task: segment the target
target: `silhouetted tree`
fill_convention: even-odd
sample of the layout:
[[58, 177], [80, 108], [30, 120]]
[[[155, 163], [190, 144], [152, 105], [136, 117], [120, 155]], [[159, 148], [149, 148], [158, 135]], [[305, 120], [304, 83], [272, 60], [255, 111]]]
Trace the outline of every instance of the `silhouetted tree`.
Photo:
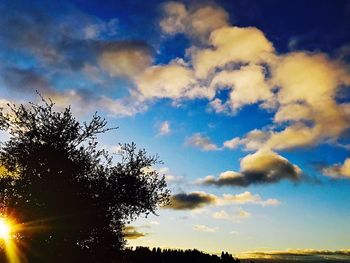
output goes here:
[[160, 177], [157, 172], [149, 168], [158, 163], [158, 156], [148, 156], [145, 150], [137, 150], [134, 143], [121, 145], [119, 162], [115, 162], [108, 152], [98, 148], [96, 139], [98, 134], [107, 132], [105, 119], [95, 114], [89, 122], [80, 123], [73, 117], [70, 107], [62, 111], [55, 111], [53, 102], [42, 99], [42, 104], [31, 103], [29, 107], [10, 105], [7, 111], [0, 109], [0, 130], [7, 131], [10, 135], [10, 139], [0, 145], [0, 162], [2, 174], [0, 178], [0, 213], [13, 215], [18, 222], [25, 222], [24, 227], [17, 237], [30, 248], [32, 262], [111, 262], [114, 251], [124, 247], [123, 226], [140, 215], [154, 213], [158, 205], [167, 204], [169, 195], [164, 177]]
[[120, 252], [116, 262], [131, 263], [142, 263], [146, 262], [159, 263], [216, 263], [240, 263], [240, 260], [235, 258], [230, 254], [223, 252], [222, 256], [212, 255], [204, 253], [195, 249], [191, 250], [162, 249], [158, 248], [157, 249], [153, 248], [152, 250], [146, 247], [136, 247], [134, 250], [130, 249], [126, 249]]

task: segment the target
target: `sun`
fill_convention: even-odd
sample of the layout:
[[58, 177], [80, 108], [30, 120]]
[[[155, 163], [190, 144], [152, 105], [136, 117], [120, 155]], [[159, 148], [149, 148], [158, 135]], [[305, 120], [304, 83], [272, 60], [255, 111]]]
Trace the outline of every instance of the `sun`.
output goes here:
[[11, 223], [5, 218], [0, 218], [0, 239], [7, 240], [10, 238], [11, 234]]

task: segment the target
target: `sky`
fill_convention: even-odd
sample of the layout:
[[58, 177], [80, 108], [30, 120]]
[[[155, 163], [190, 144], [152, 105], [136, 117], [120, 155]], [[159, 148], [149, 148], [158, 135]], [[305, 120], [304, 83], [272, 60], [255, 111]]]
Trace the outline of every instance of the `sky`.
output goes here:
[[[138, 219], [128, 229], [129, 245], [174, 248], [193, 248], [214, 253], [224, 250], [236, 255], [281, 256], [297, 254], [326, 257], [349, 257], [350, 250], [350, 1], [323, 1], [220, 0], [214, 1], [89, 1], [85, 0], [65, 1], [0, 1], [0, 108], [9, 103], [24, 103], [38, 100], [37, 92], [54, 101], [59, 109], [71, 105], [74, 113], [82, 120], [88, 119], [96, 111], [108, 121], [109, 127], [120, 127], [100, 137], [100, 146], [114, 152], [118, 151], [118, 143], [133, 142], [151, 154], [158, 154], [165, 163], [154, 168], [165, 176], [172, 193], [170, 206], [159, 209], [156, 215]], [[6, 134], [1, 134], [1, 139], [6, 140]]]

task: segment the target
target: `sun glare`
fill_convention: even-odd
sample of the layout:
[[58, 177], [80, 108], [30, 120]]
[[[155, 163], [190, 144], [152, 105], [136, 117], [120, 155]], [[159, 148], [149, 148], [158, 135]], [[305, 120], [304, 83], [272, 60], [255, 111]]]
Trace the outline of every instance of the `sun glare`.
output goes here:
[[0, 218], [0, 239], [7, 240], [10, 238], [11, 232], [11, 223], [5, 218]]

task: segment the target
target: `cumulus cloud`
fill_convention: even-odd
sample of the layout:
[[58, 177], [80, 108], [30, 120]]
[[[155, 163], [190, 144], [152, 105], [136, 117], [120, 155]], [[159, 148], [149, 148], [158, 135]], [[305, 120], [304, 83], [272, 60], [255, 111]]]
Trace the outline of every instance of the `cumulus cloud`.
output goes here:
[[193, 225], [193, 230], [197, 232], [199, 232], [214, 233], [216, 232], [220, 229], [217, 227], [209, 227], [205, 225], [200, 224], [197, 224]]
[[228, 104], [232, 110], [236, 110], [240, 108], [244, 105], [254, 104], [260, 102], [265, 102], [265, 106], [268, 101], [272, 101], [273, 95], [271, 88], [265, 80], [265, 76], [264, 67], [256, 65], [250, 65], [239, 68], [239, 70], [227, 71], [222, 71], [216, 74], [213, 78], [211, 84], [212, 86], [220, 88], [221, 87], [230, 88], [231, 90], [229, 94]]
[[208, 46], [212, 46], [214, 48], [202, 49], [194, 49], [192, 52], [192, 61], [195, 71], [197, 77], [202, 78], [206, 78], [210, 72], [217, 68], [221, 68], [232, 62], [239, 63], [257, 63], [266, 61], [270, 59], [270, 57], [274, 50], [272, 43], [267, 39], [262, 31], [253, 27], [242, 28], [238, 27], [226, 27], [215, 30], [211, 34]]
[[247, 203], [258, 204], [263, 206], [267, 206], [271, 205], [273, 206], [278, 205], [281, 203], [276, 199], [271, 199], [263, 200], [260, 195], [256, 194], [254, 195], [250, 192], [248, 191], [242, 192], [244, 193], [234, 195], [230, 194], [223, 194], [223, 196], [218, 202], [218, 203], [223, 205], [228, 204], [233, 204], [231, 203], [238, 204], [249, 204]]
[[272, 65], [272, 80], [276, 85], [280, 87], [276, 95], [279, 106], [274, 118], [274, 122], [278, 125], [283, 125], [287, 124], [287, 127], [279, 131], [270, 130], [264, 131], [254, 131], [254, 133], [248, 133], [242, 141], [246, 148], [251, 150], [266, 147], [279, 150], [314, 145], [327, 140], [336, 140], [350, 127], [349, 114], [346, 109], [346, 105], [339, 104], [336, 100], [336, 95], [338, 88], [342, 85], [350, 85], [350, 76], [345, 70], [343, 66], [337, 62], [330, 60], [325, 54], [311, 54], [303, 52], [295, 52], [280, 57], [278, 61]]
[[[327, 141], [335, 141], [350, 128], [350, 116], [348, 104], [337, 102], [336, 97], [340, 87], [348, 86], [350, 82], [350, 75], [346, 70], [346, 66], [338, 60], [333, 60], [325, 54], [319, 52], [311, 53], [305, 51], [276, 54], [272, 42], [268, 40], [262, 31], [254, 27], [237, 27], [226, 24], [211, 30], [210, 37], [199, 46], [194, 45], [188, 49], [189, 62], [186, 66], [188, 70], [193, 70], [192, 84], [187, 91], [182, 93], [182, 98], [193, 99], [201, 97], [209, 100], [208, 108], [218, 113], [230, 114], [247, 105], [258, 104], [265, 109], [274, 112], [273, 125], [260, 130], [253, 130], [240, 139], [235, 140], [230, 146], [228, 141], [224, 147], [235, 148], [239, 143], [249, 150], [257, 150], [263, 148], [281, 150], [314, 145]], [[165, 5], [165, 16], [160, 25], [166, 33], [173, 34], [180, 32], [191, 35], [191, 22], [187, 22], [191, 12], [184, 4], [171, 2]], [[228, 90], [228, 99], [224, 101], [216, 96], [218, 91], [223, 89]], [[206, 6], [202, 6], [192, 10], [198, 10]], [[330, 130], [326, 127], [335, 127]]]
[[241, 208], [240, 208], [233, 213], [228, 213], [227, 211], [223, 210], [218, 211], [213, 213], [212, 216], [214, 219], [223, 220], [227, 220], [232, 221], [238, 223], [243, 219], [249, 218], [251, 215], [250, 213], [246, 211]]
[[229, 140], [225, 141], [223, 145], [225, 148], [234, 149], [241, 143], [241, 141], [239, 137], [235, 137]]
[[203, 184], [221, 186], [237, 186], [246, 187], [252, 184], [263, 184], [276, 183], [284, 179], [287, 179], [295, 182], [300, 180], [302, 172], [299, 167], [290, 163], [287, 159], [268, 149], [263, 149], [246, 156], [240, 161], [240, 172], [230, 171], [223, 172], [217, 177], [209, 176], [199, 181]]
[[212, 5], [206, 5], [188, 9], [183, 3], [173, 2], [168, 2], [163, 5], [163, 9], [164, 15], [160, 23], [161, 28], [164, 33], [172, 35], [179, 33], [184, 33], [194, 38], [204, 41], [209, 35], [213, 31], [224, 26], [228, 25], [228, 13], [220, 7]]
[[146, 233], [139, 232], [136, 227], [132, 226], [125, 226], [123, 230], [123, 234], [126, 239], [136, 239], [141, 238], [147, 235]]
[[179, 210], [192, 210], [202, 208], [206, 206], [216, 205], [217, 206], [238, 205], [251, 204], [255, 204], [263, 206], [275, 206], [281, 203], [276, 199], [272, 199], [272, 198], [264, 200], [260, 195], [256, 194], [255, 195], [247, 191], [239, 194], [223, 194], [221, 197], [219, 196], [203, 192], [199, 192], [183, 193], [172, 195], [170, 199], [170, 204], [166, 208], [170, 209]]
[[333, 178], [349, 178], [350, 180], [350, 158], [346, 158], [343, 164], [336, 164], [332, 166], [328, 167], [327, 167], [322, 170], [324, 174]]
[[199, 133], [195, 133], [190, 137], [186, 139], [185, 144], [186, 145], [198, 148], [204, 151], [215, 151], [220, 149], [217, 145], [212, 142], [209, 137], [203, 135]]
[[158, 135], [166, 135], [172, 132], [171, 131], [171, 130], [169, 121], [165, 121], [161, 123], [159, 127]]
[[126, 43], [121, 44], [117, 45], [109, 46], [102, 51], [99, 59], [99, 63], [103, 69], [105, 69], [112, 77], [117, 76], [122, 76], [131, 78], [135, 78], [151, 65], [152, 59], [151, 53], [149, 47], [141, 43]]
[[148, 99], [157, 98], [167, 98], [178, 99], [186, 96], [186, 92], [195, 84], [192, 71], [177, 61], [173, 61], [173, 62], [167, 65], [155, 66], [150, 67], [145, 70], [141, 75], [137, 77], [136, 82], [139, 91], [142, 96]]
[[[291, 52], [283, 54], [276, 54], [273, 44], [260, 29], [253, 27], [239, 27], [230, 25], [228, 13], [217, 5], [200, 3], [190, 6], [175, 2], [168, 2], [163, 5], [163, 16], [160, 22], [160, 26], [164, 33], [170, 35], [183, 33], [190, 37], [192, 46], [188, 48], [184, 59], [176, 58], [167, 64], [152, 64], [153, 49], [145, 42], [111, 38], [117, 36], [118, 20], [114, 18], [105, 22], [96, 17], [66, 7], [61, 10], [63, 16], [49, 16], [44, 7], [39, 5], [27, 10], [16, 3], [11, 4], [11, 12], [7, 12], [6, 5], [0, 6], [0, 10], [4, 15], [0, 17], [0, 42], [6, 53], [23, 54], [36, 63], [30, 70], [12, 61], [3, 61], [0, 66], [1, 79], [9, 94], [37, 90], [64, 105], [73, 104], [78, 109], [91, 110], [96, 108], [114, 116], [131, 116], [146, 110], [151, 102], [158, 99], [170, 99], [176, 102], [201, 98], [208, 100], [208, 108], [218, 113], [225, 114], [237, 113], [239, 109], [247, 105], [257, 104], [273, 113], [272, 125], [248, 132], [245, 136], [224, 142], [223, 147], [232, 149], [242, 144], [247, 150], [257, 150], [263, 148], [274, 150], [282, 150], [315, 145], [325, 142], [336, 142], [350, 127], [350, 104], [336, 100], [340, 88], [346, 89], [350, 84], [349, 66], [320, 52]], [[214, 150], [221, 149], [204, 136], [196, 135], [193, 144], [205, 150]], [[116, 86], [122, 89], [123, 98], [111, 96]], [[228, 92], [227, 99], [220, 96], [222, 89]], [[60, 88], [55, 86], [61, 77]], [[115, 85], [119, 81], [125, 81], [120, 85]]]
[[167, 207], [167, 208], [177, 210], [190, 210], [204, 207], [204, 206], [215, 203], [217, 198], [215, 195], [204, 193], [206, 192], [193, 192], [188, 194], [184, 193], [176, 194], [177, 195], [172, 195], [170, 199], [170, 203]]

